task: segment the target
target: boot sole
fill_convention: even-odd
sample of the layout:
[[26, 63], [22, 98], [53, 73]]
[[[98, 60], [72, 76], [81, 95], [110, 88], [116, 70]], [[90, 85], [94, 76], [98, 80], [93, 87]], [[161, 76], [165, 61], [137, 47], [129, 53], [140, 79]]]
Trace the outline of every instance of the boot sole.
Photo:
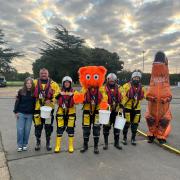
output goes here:
[[35, 149], [35, 151], [40, 151], [40, 149]]
[[60, 153], [60, 149], [59, 151], [54, 151], [54, 153]]
[[89, 150], [87, 149], [85, 150], [80, 150], [80, 153], [84, 153]]
[[122, 150], [122, 147], [113, 146], [117, 149], [120, 150]]
[[99, 151], [97, 152], [94, 151], [94, 154], [99, 154]]

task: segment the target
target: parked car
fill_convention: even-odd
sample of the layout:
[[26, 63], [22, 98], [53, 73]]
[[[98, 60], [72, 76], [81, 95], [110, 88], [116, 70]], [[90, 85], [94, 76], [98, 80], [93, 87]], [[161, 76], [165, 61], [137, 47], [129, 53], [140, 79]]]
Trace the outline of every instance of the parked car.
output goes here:
[[7, 82], [4, 76], [0, 76], [0, 87], [6, 87], [7, 83]]

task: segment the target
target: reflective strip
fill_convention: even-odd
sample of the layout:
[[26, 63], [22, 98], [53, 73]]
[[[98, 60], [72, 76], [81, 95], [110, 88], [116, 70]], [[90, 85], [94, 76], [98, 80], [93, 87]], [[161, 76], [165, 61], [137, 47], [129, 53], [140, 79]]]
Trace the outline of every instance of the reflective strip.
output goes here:
[[88, 126], [90, 125], [90, 115], [88, 114], [84, 114], [83, 121], [83, 125]]
[[125, 113], [126, 122], [130, 122], [130, 113]]
[[57, 123], [58, 127], [63, 127], [64, 125], [64, 120], [62, 116], [58, 117], [57, 118]]
[[34, 121], [35, 125], [41, 125], [41, 119], [40, 114], [34, 114]]
[[139, 123], [140, 119], [140, 114], [136, 114], [134, 118], [134, 123]]
[[95, 114], [94, 123], [94, 124], [99, 125], [99, 114]]
[[68, 125], [66, 126], [70, 127], [74, 127], [75, 121], [75, 117], [69, 116], [68, 123]]

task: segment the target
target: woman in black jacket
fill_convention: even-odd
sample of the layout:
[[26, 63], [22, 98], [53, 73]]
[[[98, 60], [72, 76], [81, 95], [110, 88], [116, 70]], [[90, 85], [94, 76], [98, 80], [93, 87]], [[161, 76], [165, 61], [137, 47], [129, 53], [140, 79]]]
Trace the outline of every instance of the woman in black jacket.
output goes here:
[[19, 152], [28, 150], [27, 149], [27, 147], [30, 133], [32, 122], [33, 115], [34, 109], [35, 100], [33, 96], [34, 89], [33, 84], [33, 79], [31, 78], [27, 78], [24, 83], [24, 84], [23, 88], [19, 90], [17, 95], [15, 104], [14, 108], [14, 112], [16, 116], [17, 120], [17, 144], [18, 146], [17, 151]]

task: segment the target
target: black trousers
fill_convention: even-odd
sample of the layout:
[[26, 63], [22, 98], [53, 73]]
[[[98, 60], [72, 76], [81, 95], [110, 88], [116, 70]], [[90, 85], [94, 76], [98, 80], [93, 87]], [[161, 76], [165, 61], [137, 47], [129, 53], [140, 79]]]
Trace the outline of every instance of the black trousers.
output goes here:
[[87, 142], [89, 141], [89, 137], [91, 132], [91, 126], [93, 129], [93, 134], [94, 140], [96, 140], [98, 142], [100, 134], [100, 124], [97, 123], [99, 119], [99, 114], [98, 110], [95, 110], [91, 115], [90, 111], [86, 110], [84, 110], [83, 113], [83, 120], [82, 124], [83, 134], [84, 141]]
[[45, 131], [45, 134], [47, 139], [49, 139], [50, 138], [53, 131], [53, 127], [54, 115], [54, 110], [52, 110], [51, 115], [51, 122], [48, 124], [46, 124], [46, 120], [40, 117], [40, 111], [35, 111], [34, 116], [34, 120], [33, 118], [35, 129], [35, 134], [36, 138], [40, 139], [41, 137], [42, 131], [44, 127]]
[[126, 119], [126, 123], [124, 127], [123, 132], [124, 139], [127, 139], [127, 135], [129, 127], [131, 126], [132, 137], [130, 138], [135, 139], [137, 131], [138, 126], [141, 118], [141, 112], [140, 110], [136, 110], [130, 109], [125, 108], [124, 111], [124, 115]]
[[57, 136], [61, 137], [63, 134], [65, 130], [66, 130], [66, 131], [68, 134], [68, 136], [72, 137], [74, 136], [75, 122], [76, 118], [76, 114], [75, 114], [59, 115], [59, 113], [56, 117], [57, 129]]

